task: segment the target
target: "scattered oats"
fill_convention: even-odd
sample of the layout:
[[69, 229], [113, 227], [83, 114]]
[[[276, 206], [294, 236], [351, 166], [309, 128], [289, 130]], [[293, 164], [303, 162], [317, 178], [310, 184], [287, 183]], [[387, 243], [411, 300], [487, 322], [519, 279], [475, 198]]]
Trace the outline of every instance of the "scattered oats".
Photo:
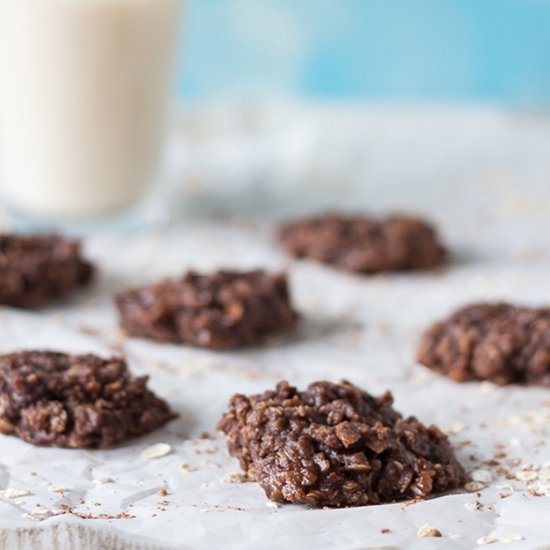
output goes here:
[[207, 461], [203, 460], [202, 462], [201, 460], [201, 466], [204, 468], [209, 469], [213, 469], [221, 467], [217, 464]]
[[512, 437], [509, 441], [509, 445], [514, 447], [518, 447], [520, 446], [522, 442], [520, 438], [516, 437]]
[[172, 449], [170, 445], [165, 443], [157, 443], [143, 450], [140, 455], [142, 459], [147, 460], [160, 458], [170, 454]]
[[487, 484], [491, 482], [493, 478], [493, 477], [490, 471], [483, 469], [474, 469], [470, 474], [471, 479], [474, 481], [483, 483]]
[[531, 486], [529, 487], [534, 490], [535, 494], [534, 496], [543, 496], [550, 497], [550, 482], [538, 482], [536, 486], [535, 487]]
[[509, 484], [504, 484], [502, 485], [496, 485], [496, 488], [503, 491], [508, 493], [513, 494], [515, 490], [513, 486]]
[[480, 491], [485, 488], [485, 484], [481, 482], [477, 481], [470, 481], [465, 484], [464, 487], [468, 492], [475, 492]]
[[518, 533], [513, 533], [506, 535], [502, 536], [499, 540], [504, 543], [509, 543], [518, 541], [523, 540], [524, 537]]
[[0, 490], [0, 498], [7, 499], [14, 499], [32, 495], [32, 493], [26, 489], [8, 488], [4, 490]]
[[110, 477], [107, 476], [103, 477], [97, 478], [93, 480], [93, 483], [98, 484], [105, 484], [112, 483], [115, 481]]
[[543, 467], [538, 473], [538, 479], [543, 482], [550, 482], [550, 467]]
[[530, 481], [534, 481], [538, 479], [538, 472], [534, 470], [523, 470], [516, 473], [515, 476], [519, 481], [529, 482]]
[[194, 468], [189, 464], [187, 463], [183, 463], [180, 468], [183, 472], [188, 473], [194, 471]]
[[276, 502], [271, 501], [267, 501], [266, 504], [266, 506], [271, 508], [275, 508], [277, 509], [281, 507], [281, 505]]
[[29, 513], [26, 513], [22, 514], [22, 517], [28, 519], [39, 522], [40, 521], [42, 521], [47, 518], [36, 515], [34, 515]]
[[486, 381], [481, 382], [479, 385], [479, 392], [482, 394], [487, 394], [495, 390], [498, 386], [492, 382], [486, 380]]
[[68, 507], [65, 505], [61, 505], [63, 506], [55, 506], [50, 509], [49, 512], [51, 516], [67, 514]]
[[497, 542], [497, 539], [493, 537], [487, 536], [486, 537], [482, 537], [480, 538], [476, 541], [477, 545], [484, 545], [491, 544]]
[[242, 474], [235, 472], [228, 472], [223, 476], [222, 481], [225, 483], [244, 483], [246, 480], [246, 476]]
[[544, 408], [529, 410], [516, 415], [506, 415], [498, 418], [491, 424], [497, 428], [501, 427], [517, 428], [530, 433], [544, 433], [550, 426], [550, 407], [546, 407]]
[[447, 435], [455, 435], [463, 431], [466, 427], [467, 426], [463, 423], [465, 422], [458, 421], [449, 425], [443, 432]]
[[22, 515], [22, 517], [36, 521], [40, 522], [58, 514], [53, 513], [48, 509], [39, 504], [37, 504], [30, 513], [26, 513]]
[[440, 537], [442, 536], [441, 532], [437, 529], [433, 527], [428, 524], [424, 524], [418, 529], [417, 536], [420, 537]]

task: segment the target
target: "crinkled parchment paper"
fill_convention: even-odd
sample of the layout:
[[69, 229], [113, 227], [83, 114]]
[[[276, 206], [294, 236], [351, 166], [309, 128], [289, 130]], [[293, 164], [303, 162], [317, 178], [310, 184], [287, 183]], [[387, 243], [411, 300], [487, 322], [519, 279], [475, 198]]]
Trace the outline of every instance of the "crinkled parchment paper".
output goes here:
[[[507, 299], [530, 304], [550, 303], [550, 123], [548, 119], [488, 111], [289, 112], [267, 111], [245, 127], [234, 122], [221, 128], [201, 115], [188, 115], [171, 154], [188, 177], [186, 187], [178, 195], [180, 216], [167, 228], [150, 234], [89, 238], [85, 250], [101, 269], [96, 285], [61, 305], [37, 313], [1, 308], [0, 352], [33, 347], [126, 356], [134, 373], [151, 375], [150, 384], [181, 416], [164, 429], [109, 451], [34, 448], [14, 437], [0, 437], [0, 548], [335, 548], [470, 549], [489, 542], [491, 548], [550, 549], [550, 483], [550, 390], [520, 387], [497, 388], [487, 383], [455, 384], [414, 363], [413, 350], [425, 325], [462, 304], [477, 299]], [[447, 430], [462, 462], [478, 481], [466, 490], [420, 502], [336, 510], [270, 504], [257, 484], [240, 482], [238, 463], [229, 457], [215, 426], [232, 392], [259, 392], [284, 378], [301, 387], [314, 380], [346, 378], [375, 394], [392, 389], [397, 410]], [[223, 266], [287, 268], [294, 298], [304, 317], [297, 333], [272, 339], [267, 346], [228, 354], [128, 339], [119, 333], [110, 297], [113, 291], [191, 268], [208, 270]], [[271, 237], [272, 221], [282, 216], [332, 206], [352, 207], [378, 211], [409, 209], [426, 213], [437, 222], [455, 254], [452, 264], [436, 273], [355, 277], [307, 262], [293, 262], [279, 253]], [[171, 445], [171, 452], [158, 458], [144, 459], [140, 453], [157, 442]], [[422, 538], [417, 533], [425, 523], [440, 531], [442, 538]]]

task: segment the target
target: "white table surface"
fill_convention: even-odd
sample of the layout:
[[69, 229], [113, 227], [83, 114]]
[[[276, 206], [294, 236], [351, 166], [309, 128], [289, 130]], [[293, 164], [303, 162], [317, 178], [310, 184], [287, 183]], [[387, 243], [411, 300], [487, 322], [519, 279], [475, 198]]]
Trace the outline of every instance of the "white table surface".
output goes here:
[[[179, 117], [168, 156], [174, 218], [169, 226], [130, 236], [97, 235], [86, 240], [87, 253], [101, 267], [97, 284], [64, 304], [36, 313], [1, 308], [0, 352], [24, 348], [54, 348], [75, 352], [125, 353], [134, 372], [151, 374], [151, 386], [182, 415], [166, 428], [107, 452], [35, 448], [13, 437], [0, 437], [0, 488], [26, 489], [33, 494], [15, 499], [0, 499], [0, 548], [227, 548], [330, 548], [471, 549], [482, 536], [498, 539], [489, 548], [550, 549], [550, 497], [531, 495], [526, 481], [502, 479], [490, 466], [494, 479], [478, 496], [465, 490], [409, 506], [398, 504], [342, 510], [310, 510], [300, 506], [271, 506], [256, 483], [224, 483], [224, 474], [239, 471], [237, 462], [229, 457], [215, 426], [232, 392], [260, 392], [285, 377], [301, 388], [313, 380], [347, 378], [375, 394], [391, 388], [398, 411], [447, 428], [460, 426], [451, 437], [468, 472], [504, 449], [512, 475], [528, 463], [538, 468], [550, 459], [550, 390], [519, 387], [494, 388], [481, 383], [455, 384], [414, 363], [413, 349], [428, 323], [469, 301], [506, 299], [529, 304], [550, 303], [550, 115], [538, 112], [511, 112], [494, 108], [347, 108], [259, 106], [240, 111], [226, 109], [190, 110]], [[289, 270], [293, 297], [305, 319], [294, 337], [273, 340], [268, 347], [221, 353], [127, 339], [119, 334], [110, 297], [115, 290], [192, 268], [258, 267]], [[276, 219], [327, 208], [338, 208], [384, 212], [403, 210], [424, 213], [436, 222], [455, 256], [452, 264], [439, 272], [355, 277], [307, 262], [294, 262], [279, 253], [270, 233]], [[171, 444], [173, 453], [157, 460], [143, 461], [139, 452], [157, 441]], [[130, 519], [82, 519], [73, 514], [60, 514], [62, 504], [83, 515], [127, 513]], [[418, 538], [418, 527], [427, 523], [442, 531], [443, 538]], [[513, 533], [523, 538], [508, 544], [499, 539]], [[195, 469], [185, 474], [180, 467], [185, 462]], [[113, 483], [97, 484], [101, 477], [112, 477]], [[205, 430], [215, 438], [200, 440]], [[50, 491], [63, 485], [64, 493]], [[157, 495], [165, 487], [169, 495]]]

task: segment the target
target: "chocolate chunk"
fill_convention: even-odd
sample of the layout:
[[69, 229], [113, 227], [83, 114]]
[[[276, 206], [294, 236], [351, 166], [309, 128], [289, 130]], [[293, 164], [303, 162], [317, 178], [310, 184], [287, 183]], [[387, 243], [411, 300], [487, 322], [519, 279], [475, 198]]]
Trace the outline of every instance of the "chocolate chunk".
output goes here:
[[313, 506], [341, 507], [383, 503], [408, 498], [425, 497], [430, 494], [457, 488], [464, 483], [464, 472], [454, 455], [447, 439], [435, 426], [426, 426], [413, 417], [405, 419], [392, 408], [393, 399], [390, 392], [376, 398], [345, 381], [340, 384], [325, 382], [311, 383], [303, 393], [283, 381], [272, 391], [253, 396], [236, 395], [230, 400], [229, 409], [217, 427], [226, 434], [230, 454], [238, 458], [249, 478], [258, 481], [270, 499], [279, 502], [301, 503]]
[[294, 257], [312, 259], [348, 271], [365, 274], [378, 272], [423, 269], [432, 268], [443, 263], [446, 253], [444, 248], [440, 243], [433, 227], [423, 220], [412, 216], [395, 216], [382, 219], [366, 216], [347, 216], [329, 213], [324, 215], [292, 221], [281, 225], [278, 232], [279, 241], [287, 252]]
[[424, 334], [417, 352], [417, 358], [420, 363], [459, 382], [471, 380], [489, 380], [499, 385], [522, 383], [550, 386], [550, 308], [540, 308], [520, 307], [505, 303], [495, 304], [474, 304], [460, 309], [447, 318], [434, 324]]
[[75, 448], [109, 448], [128, 438], [148, 433], [176, 417], [165, 401], [161, 400], [145, 387], [149, 377], [133, 377], [127, 368], [126, 362], [119, 358], [103, 359], [94, 355], [70, 355], [53, 352], [30, 351], [0, 356], [0, 431], [5, 434], [13, 433], [25, 441], [33, 444]]
[[62, 298], [77, 288], [83, 286], [92, 278], [93, 266], [81, 257], [79, 241], [65, 239], [57, 235], [33, 236], [23, 236], [12, 234], [0, 234], [0, 304], [23, 308], [38, 308], [51, 301]]
[[122, 328], [133, 336], [148, 338], [161, 342], [173, 342], [214, 349], [231, 349], [259, 342], [266, 336], [293, 326], [298, 318], [291, 304], [285, 274], [271, 275], [259, 270], [247, 272], [219, 271], [211, 275], [201, 275], [190, 271], [182, 278], [165, 280], [145, 287], [123, 291], [115, 297]]

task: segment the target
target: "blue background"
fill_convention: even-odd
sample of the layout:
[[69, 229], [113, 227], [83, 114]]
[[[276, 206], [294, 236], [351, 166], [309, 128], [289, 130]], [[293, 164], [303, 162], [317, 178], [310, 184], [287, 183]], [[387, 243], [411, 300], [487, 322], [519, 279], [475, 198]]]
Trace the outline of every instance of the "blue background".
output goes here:
[[492, 101], [519, 104], [550, 103], [550, 0], [188, 0], [184, 18], [184, 32], [178, 59], [177, 90], [180, 100], [264, 99], [268, 98], [427, 101]]

